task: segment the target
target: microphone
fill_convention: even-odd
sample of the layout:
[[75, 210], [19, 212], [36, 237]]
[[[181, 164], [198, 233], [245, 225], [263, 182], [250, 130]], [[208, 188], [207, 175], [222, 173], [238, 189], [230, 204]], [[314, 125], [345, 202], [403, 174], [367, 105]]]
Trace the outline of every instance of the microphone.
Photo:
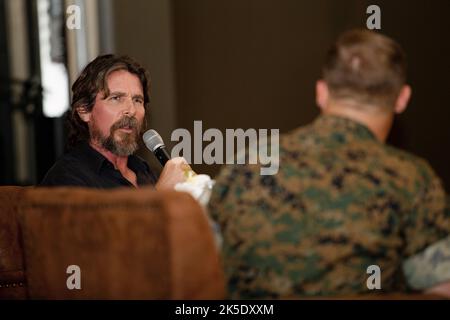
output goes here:
[[147, 148], [154, 154], [161, 164], [163, 167], [166, 163], [166, 162], [170, 160], [170, 157], [167, 151], [164, 143], [163, 140], [156, 130], [150, 129], [143, 134], [143, 140]]

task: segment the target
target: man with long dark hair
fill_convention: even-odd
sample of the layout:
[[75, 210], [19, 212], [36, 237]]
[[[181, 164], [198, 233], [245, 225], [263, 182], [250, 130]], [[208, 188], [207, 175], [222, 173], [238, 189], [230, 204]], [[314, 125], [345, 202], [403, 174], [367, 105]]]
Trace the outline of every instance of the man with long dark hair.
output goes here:
[[42, 186], [74, 186], [104, 188], [111, 188], [125, 186], [155, 185], [158, 189], [171, 188], [177, 183], [184, 181], [184, 173], [190, 166], [181, 158], [172, 159], [165, 166], [158, 180], [152, 172], [146, 162], [134, 154], [138, 148], [138, 143], [144, 126], [145, 114], [149, 107], [149, 82], [146, 70], [134, 60], [126, 56], [104, 55], [98, 57], [86, 66], [72, 87], [73, 96], [68, 118], [69, 127], [68, 152], [61, 157], [48, 172], [41, 183]]

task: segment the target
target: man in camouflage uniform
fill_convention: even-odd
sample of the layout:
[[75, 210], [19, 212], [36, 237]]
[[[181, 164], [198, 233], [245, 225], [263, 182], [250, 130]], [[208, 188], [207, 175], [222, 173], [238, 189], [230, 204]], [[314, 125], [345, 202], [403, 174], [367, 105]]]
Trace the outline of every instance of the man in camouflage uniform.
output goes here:
[[[317, 81], [316, 98], [322, 113], [312, 124], [296, 129], [280, 138], [279, 153], [279, 172], [275, 175], [260, 175], [260, 165], [237, 165], [224, 167], [218, 176], [209, 207], [211, 216], [221, 227], [223, 239], [223, 260], [231, 298], [278, 298], [282, 297], [351, 295], [360, 293], [397, 291], [403, 289], [402, 261], [449, 234], [450, 227], [449, 218], [444, 211], [445, 197], [441, 182], [426, 161], [385, 144], [395, 113], [401, 113], [407, 106], [411, 90], [405, 83], [406, 73], [405, 60], [402, 49], [393, 40], [374, 32], [354, 30], [342, 35], [328, 53], [322, 80]], [[370, 291], [367, 286], [367, 268], [372, 265], [380, 266], [381, 273], [381, 290]]]

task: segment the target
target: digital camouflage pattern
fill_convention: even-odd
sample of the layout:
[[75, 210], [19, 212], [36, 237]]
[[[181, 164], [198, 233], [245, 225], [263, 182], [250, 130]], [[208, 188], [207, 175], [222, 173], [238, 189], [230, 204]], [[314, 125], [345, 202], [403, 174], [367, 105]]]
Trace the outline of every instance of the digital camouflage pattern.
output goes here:
[[[426, 289], [444, 282], [450, 281], [450, 236], [429, 246], [422, 252], [407, 259], [403, 265], [405, 276], [409, 285], [413, 288], [419, 290]], [[447, 197], [447, 206], [446, 210], [448, 215], [450, 216], [450, 199]]]
[[241, 165], [225, 166], [217, 177], [209, 207], [212, 218], [220, 225], [223, 238], [222, 254], [230, 298], [266, 298], [367, 293], [367, 266], [376, 265], [380, 266], [382, 292], [402, 290], [405, 284], [402, 274], [402, 261], [449, 234], [450, 224], [444, 210], [445, 198], [441, 183], [427, 162], [407, 153], [378, 142], [372, 133], [364, 126], [348, 119], [332, 116], [321, 116], [311, 124], [280, 137], [280, 170], [275, 176], [261, 176], [259, 165]]

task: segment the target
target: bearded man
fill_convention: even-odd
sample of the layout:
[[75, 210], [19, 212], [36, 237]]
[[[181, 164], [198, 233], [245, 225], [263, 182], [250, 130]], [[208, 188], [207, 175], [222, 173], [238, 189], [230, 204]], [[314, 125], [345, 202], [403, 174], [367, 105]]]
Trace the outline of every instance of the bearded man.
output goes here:
[[142, 132], [145, 115], [149, 108], [149, 82], [146, 70], [137, 62], [127, 56], [101, 55], [88, 64], [74, 83], [72, 87], [73, 97], [68, 119], [70, 130], [68, 141], [68, 151], [49, 169], [40, 186], [74, 186], [98, 188], [133, 187], [148, 185], [153, 185], [158, 189], [171, 189], [177, 183], [185, 180], [185, 171], [190, 168], [183, 158], [174, 158], [167, 162], [158, 179], [144, 160], [134, 154], [139, 147], [138, 142]]

